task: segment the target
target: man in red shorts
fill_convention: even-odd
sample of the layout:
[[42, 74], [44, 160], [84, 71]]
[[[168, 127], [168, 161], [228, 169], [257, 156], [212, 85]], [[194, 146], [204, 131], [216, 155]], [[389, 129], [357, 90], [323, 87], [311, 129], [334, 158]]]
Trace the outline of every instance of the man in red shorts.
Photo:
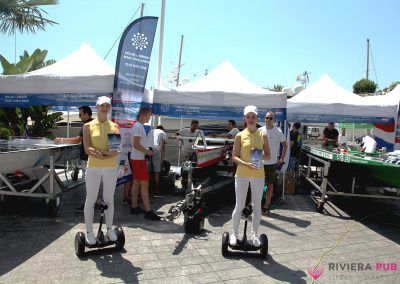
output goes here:
[[[138, 118], [131, 130], [131, 137], [133, 137], [132, 150], [130, 160], [132, 171], [132, 181], [131, 194], [132, 192], [131, 214], [144, 214], [144, 218], [152, 220], [158, 221], [162, 219], [151, 210], [149, 198], [149, 174], [145, 155], [151, 156], [153, 155], [153, 151], [145, 146], [147, 141], [147, 136], [143, 125], [149, 121], [151, 117], [151, 110], [147, 108], [141, 108], [138, 114]], [[144, 209], [138, 206], [137, 202], [139, 190], [143, 201]]]

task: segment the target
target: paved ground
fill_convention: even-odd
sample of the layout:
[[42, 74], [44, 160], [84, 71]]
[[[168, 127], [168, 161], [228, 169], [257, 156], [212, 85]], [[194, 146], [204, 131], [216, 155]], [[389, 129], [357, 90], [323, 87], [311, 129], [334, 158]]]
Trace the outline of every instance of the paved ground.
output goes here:
[[[116, 195], [115, 222], [123, 227], [126, 237], [126, 246], [122, 253], [109, 250], [91, 253], [81, 259], [77, 258], [74, 251], [74, 237], [77, 231], [84, 230], [83, 214], [75, 214], [72, 209], [83, 201], [83, 188], [65, 193], [62, 197], [58, 218], [49, 218], [45, 213], [43, 202], [36, 200], [7, 201], [0, 211], [0, 283], [120, 283], [124, 282], [157, 283], [202, 283], [215, 282], [238, 283], [312, 283], [308, 270], [317, 265], [321, 255], [337, 243], [337, 247], [324, 255], [318, 268], [323, 269], [321, 276], [313, 283], [400, 283], [400, 216], [397, 204], [391, 204], [389, 213], [384, 211], [389, 207], [385, 202], [375, 202], [367, 200], [343, 199], [336, 202], [336, 206], [326, 206], [324, 215], [314, 212], [314, 204], [308, 195], [287, 196], [286, 204], [279, 205], [269, 217], [262, 217], [260, 232], [268, 235], [270, 245], [268, 258], [263, 260], [253, 255], [235, 254], [225, 258], [221, 254], [221, 233], [230, 230], [230, 220], [233, 203], [225, 198], [218, 210], [211, 214], [206, 222], [204, 234], [197, 236], [186, 235], [182, 227], [182, 217], [174, 223], [146, 221], [140, 216], [129, 215], [129, 209], [121, 205], [122, 188], [118, 188]], [[151, 200], [159, 213], [166, 212], [170, 205], [180, 199], [176, 195]], [[354, 221], [373, 213], [382, 212], [359, 223]]]

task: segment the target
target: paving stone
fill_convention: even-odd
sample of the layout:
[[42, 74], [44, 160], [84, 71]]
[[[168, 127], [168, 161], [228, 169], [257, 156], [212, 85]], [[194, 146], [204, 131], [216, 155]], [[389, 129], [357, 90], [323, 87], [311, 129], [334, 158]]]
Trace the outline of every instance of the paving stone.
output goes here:
[[181, 276], [189, 275], [192, 274], [196, 274], [204, 272], [201, 266], [197, 265], [187, 265], [185, 266], [170, 267], [164, 269], [168, 277]]
[[[62, 205], [57, 218], [52, 219], [32, 213], [32, 216], [0, 215], [0, 283], [174, 283], [306, 283], [312, 281], [306, 270], [316, 265], [324, 252], [334, 247], [339, 234], [351, 229], [340, 241], [338, 246], [324, 256], [320, 265], [326, 269], [320, 279], [321, 283], [343, 283], [339, 278], [343, 278], [344, 283], [399, 283], [400, 271], [379, 272], [375, 271], [362, 274], [327, 270], [330, 263], [363, 262], [396, 262], [400, 265], [400, 217], [393, 215], [389, 218], [356, 224], [345, 208], [333, 210], [327, 205], [328, 214], [321, 214], [314, 212], [314, 203], [306, 196], [299, 195], [287, 197], [285, 205], [273, 210], [270, 217], [262, 217], [259, 233], [267, 233], [269, 241], [269, 256], [264, 260], [259, 258], [257, 253], [235, 253], [226, 257], [221, 255], [221, 236], [223, 232], [231, 230], [231, 216], [233, 204], [224, 205], [205, 222], [205, 232], [198, 236], [185, 234], [182, 225], [184, 219], [181, 215], [174, 223], [166, 222], [155, 223], [146, 220], [141, 216], [129, 216], [129, 209], [116, 202], [114, 224], [122, 224], [126, 238], [125, 250], [121, 253], [112, 249], [92, 250], [84, 257], [80, 259], [75, 256], [74, 245], [75, 234], [79, 231], [85, 231], [83, 215], [73, 213], [73, 208], [84, 199], [84, 190], [66, 192], [62, 197]], [[167, 196], [152, 200], [154, 208], [165, 213], [171, 204], [178, 201], [181, 197]], [[122, 200], [122, 189], [116, 191], [116, 200]], [[239, 229], [243, 231], [243, 221]], [[94, 228], [99, 225], [95, 221]]]

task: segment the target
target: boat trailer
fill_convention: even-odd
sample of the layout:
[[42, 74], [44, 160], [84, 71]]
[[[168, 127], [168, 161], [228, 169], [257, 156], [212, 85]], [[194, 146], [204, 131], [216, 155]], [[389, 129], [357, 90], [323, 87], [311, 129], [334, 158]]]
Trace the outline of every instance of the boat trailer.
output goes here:
[[178, 218], [183, 212], [184, 218], [183, 225], [186, 233], [191, 234], [197, 234], [201, 232], [204, 227], [204, 219], [208, 214], [209, 208], [208, 204], [209, 200], [220, 188], [234, 184], [235, 167], [232, 161], [232, 149], [233, 139], [215, 138], [205, 138], [201, 131], [197, 136], [193, 144], [192, 148], [194, 152], [190, 161], [186, 161], [182, 164], [181, 171], [181, 177], [182, 187], [186, 189], [185, 198], [170, 208], [166, 216], [167, 220], [172, 221]]

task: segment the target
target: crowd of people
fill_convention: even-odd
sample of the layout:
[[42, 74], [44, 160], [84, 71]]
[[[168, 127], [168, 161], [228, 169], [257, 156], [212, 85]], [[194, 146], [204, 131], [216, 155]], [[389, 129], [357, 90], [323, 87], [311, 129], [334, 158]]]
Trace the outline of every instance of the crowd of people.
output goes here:
[[[248, 187], [251, 191], [251, 201], [253, 206], [252, 239], [253, 245], [260, 246], [257, 232], [262, 214], [268, 215], [275, 182], [277, 169], [284, 163], [288, 147], [285, 136], [275, 124], [275, 115], [272, 111], [265, 114], [265, 126], [261, 127], [258, 123], [259, 113], [256, 106], [249, 105], [244, 108], [244, 131], [239, 131], [234, 120], [227, 120], [227, 132], [222, 134], [211, 134], [210, 136], [230, 139], [234, 141], [233, 145], [232, 158], [236, 165], [235, 187], [236, 203], [232, 216], [232, 233], [229, 240], [232, 245], [236, 245], [241, 214], [245, 205]], [[105, 217], [107, 229], [107, 237], [112, 241], [117, 239], [112, 227], [114, 210], [114, 195], [118, 174], [118, 162], [117, 157], [121, 154], [121, 150], [110, 150], [108, 144], [108, 134], [120, 134], [119, 126], [107, 118], [111, 109], [111, 99], [103, 95], [96, 101], [97, 119], [92, 119], [92, 110], [86, 106], [79, 108], [79, 115], [84, 124], [78, 136], [71, 138], [56, 138], [55, 141], [61, 143], [81, 143], [81, 153], [80, 157], [82, 172], [86, 182], [86, 201], [80, 208], [76, 208], [76, 212], [84, 211], [87, 235], [86, 240], [88, 244], [94, 244], [96, 240], [92, 228], [93, 224], [94, 206], [97, 199], [101, 181], [103, 185], [103, 198], [108, 207], [105, 211]], [[132, 180], [124, 184], [124, 194], [123, 201], [124, 205], [130, 206], [130, 214], [143, 214], [146, 219], [157, 221], [161, 219], [151, 208], [149, 193], [149, 180], [153, 177], [153, 194], [160, 194], [160, 176], [161, 166], [165, 153], [166, 135], [164, 129], [161, 125], [155, 129], [146, 132], [144, 125], [149, 122], [152, 114], [151, 110], [147, 108], [140, 108], [136, 122], [129, 132], [131, 144], [127, 153], [132, 174]], [[189, 128], [182, 128], [176, 134], [181, 144], [181, 152], [183, 159], [191, 159], [193, 154], [192, 143], [194, 138], [199, 132], [199, 120], [192, 120]], [[297, 172], [301, 144], [300, 123], [295, 123], [290, 133], [290, 156], [289, 169], [293, 172]], [[262, 165], [258, 166], [252, 159], [253, 152], [256, 148], [262, 152]], [[267, 188], [266, 200], [262, 203], [263, 189]], [[139, 193], [143, 208], [138, 205]]]

